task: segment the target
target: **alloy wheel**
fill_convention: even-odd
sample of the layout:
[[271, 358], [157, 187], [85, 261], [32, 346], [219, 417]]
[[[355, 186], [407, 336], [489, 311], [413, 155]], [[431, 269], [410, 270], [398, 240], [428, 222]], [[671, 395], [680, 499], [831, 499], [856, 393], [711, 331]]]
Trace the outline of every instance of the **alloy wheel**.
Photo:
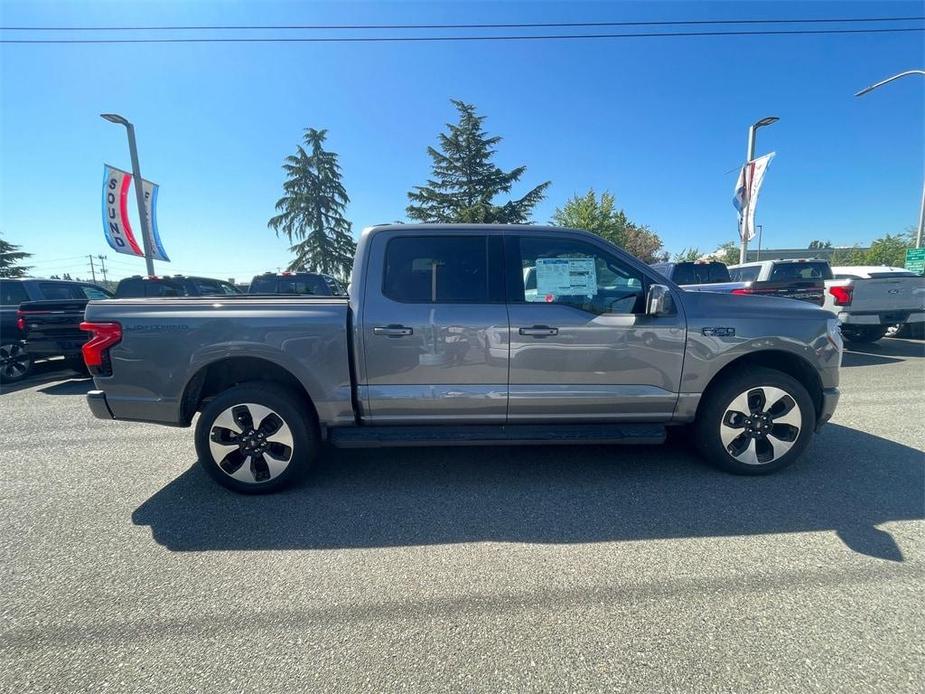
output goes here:
[[31, 364], [31, 358], [21, 345], [16, 343], [0, 345], [0, 377], [9, 381], [17, 380], [25, 375], [28, 371]]
[[293, 457], [293, 436], [290, 427], [276, 412], [265, 406], [253, 403], [243, 403], [227, 408], [212, 422], [209, 444], [213, 461], [225, 474], [238, 481], [251, 484], [267, 482], [277, 477], [285, 471]]
[[732, 400], [723, 416], [720, 426], [720, 436], [727, 453], [739, 462], [750, 465], [761, 465], [773, 462], [787, 453], [793, 446], [799, 437], [802, 425], [802, 413], [794, 397], [781, 388], [770, 386], [761, 386], [748, 389]]

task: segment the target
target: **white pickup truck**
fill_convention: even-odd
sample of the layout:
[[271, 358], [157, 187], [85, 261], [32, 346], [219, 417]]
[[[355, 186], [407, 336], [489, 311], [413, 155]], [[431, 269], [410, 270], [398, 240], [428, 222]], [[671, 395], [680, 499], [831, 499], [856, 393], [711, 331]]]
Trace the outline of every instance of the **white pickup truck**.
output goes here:
[[891, 327], [925, 322], [925, 278], [902, 268], [886, 266], [836, 266], [831, 268], [834, 279], [826, 281], [825, 303], [823, 307], [836, 315], [840, 321], [842, 334], [846, 341], [860, 343], [873, 342], [883, 337]]

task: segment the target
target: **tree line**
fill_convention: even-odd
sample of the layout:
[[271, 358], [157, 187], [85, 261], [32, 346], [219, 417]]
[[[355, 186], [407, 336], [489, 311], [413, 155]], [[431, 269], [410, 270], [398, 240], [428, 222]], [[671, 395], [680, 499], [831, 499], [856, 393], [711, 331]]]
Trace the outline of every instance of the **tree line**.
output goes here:
[[[484, 127], [485, 116], [479, 114], [474, 106], [459, 100], [451, 100], [457, 112], [457, 122], [446, 124], [446, 130], [438, 134], [437, 147], [429, 146], [427, 152], [431, 160], [431, 175], [423, 185], [414, 186], [407, 194], [408, 202], [405, 211], [409, 220], [423, 223], [531, 224], [534, 207], [545, 198], [551, 181], [540, 182], [518, 199], [508, 196], [516, 183], [520, 182], [527, 170], [524, 165], [505, 171], [492, 161], [502, 137], [488, 134]], [[344, 187], [337, 154], [324, 148], [328, 131], [307, 128], [295, 153], [284, 160], [283, 196], [276, 203], [277, 214], [268, 221], [268, 227], [290, 240], [293, 258], [288, 267], [292, 271], [304, 269], [348, 277], [356, 247], [352, 237], [352, 224], [344, 217], [349, 198]], [[576, 195], [554, 211], [550, 224], [587, 229], [620, 246], [647, 263], [667, 259], [660, 236], [647, 226], [634, 223], [616, 204], [614, 196], [606, 191], [598, 195], [593, 188], [583, 195]]]

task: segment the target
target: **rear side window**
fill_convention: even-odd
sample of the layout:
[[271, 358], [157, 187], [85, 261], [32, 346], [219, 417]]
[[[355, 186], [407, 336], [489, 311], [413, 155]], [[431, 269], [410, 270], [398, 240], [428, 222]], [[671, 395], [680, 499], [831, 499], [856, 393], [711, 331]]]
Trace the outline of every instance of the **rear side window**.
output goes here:
[[278, 279], [278, 293], [289, 294], [326, 296], [331, 293], [323, 279], [319, 276], [299, 276], [289, 277], [285, 276]]
[[806, 262], [802, 263], [780, 263], [773, 266], [769, 279], [771, 282], [780, 281], [805, 280], [823, 279], [824, 280], [833, 278], [830, 266], [825, 262]]
[[28, 295], [22, 283], [14, 281], [0, 281], [0, 304], [5, 305], [18, 305], [29, 300]]
[[731, 281], [744, 282], [756, 281], [760, 272], [760, 266], [746, 266], [748, 267], [734, 268], [730, 268], [729, 271]]
[[79, 285], [75, 285], [51, 282], [42, 282], [38, 284], [41, 295], [47, 300], [59, 300], [82, 299], [87, 298]]
[[274, 276], [257, 276], [252, 281], [249, 288], [249, 293], [277, 293], [277, 278]]
[[488, 303], [490, 299], [487, 244], [487, 236], [455, 236], [443, 235], [430, 237], [401, 237], [390, 240], [386, 248], [383, 294], [393, 300], [411, 303]]

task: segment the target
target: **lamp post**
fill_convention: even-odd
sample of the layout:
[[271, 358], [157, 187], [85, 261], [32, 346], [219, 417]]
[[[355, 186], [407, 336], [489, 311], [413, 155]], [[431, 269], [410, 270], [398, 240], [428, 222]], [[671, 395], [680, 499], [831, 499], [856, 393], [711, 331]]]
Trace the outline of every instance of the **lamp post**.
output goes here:
[[153, 253], [150, 245], [149, 222], [144, 201], [144, 194], [133, 124], [119, 114], [100, 114], [103, 119], [116, 124], [123, 125], [127, 132], [138, 211], [141, 228], [147, 275], [154, 276]]
[[[918, 69], [914, 69], [899, 73], [867, 87], [861, 90], [855, 94], [856, 98], [862, 96], [888, 83], [906, 76], [913, 75], [920, 75], [925, 76], [925, 70]], [[923, 183], [923, 187], [918, 225], [916, 236], [916, 248], [921, 248], [923, 243], [923, 230], [925, 230], [925, 183]]]
[[[770, 116], [761, 119], [750, 126], [748, 133], [748, 140], [746, 164], [754, 159], [756, 143], [756, 133], [759, 128], [771, 125], [780, 119], [775, 116]], [[747, 235], [743, 234], [740, 227], [740, 263], [746, 262], [746, 258], [748, 241]]]

